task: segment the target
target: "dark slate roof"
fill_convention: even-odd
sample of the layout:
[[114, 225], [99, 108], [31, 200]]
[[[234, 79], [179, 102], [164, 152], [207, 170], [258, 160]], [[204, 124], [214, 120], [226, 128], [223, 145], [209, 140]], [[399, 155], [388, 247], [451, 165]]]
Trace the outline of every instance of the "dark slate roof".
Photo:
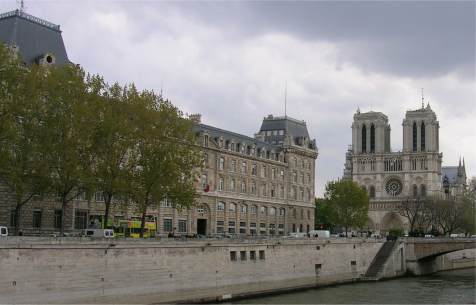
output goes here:
[[446, 166], [441, 168], [441, 174], [442, 180], [443, 182], [445, 180], [445, 176], [447, 178], [449, 183], [452, 184], [457, 182], [458, 174], [458, 166]]
[[271, 151], [278, 152], [281, 150], [281, 147], [274, 145], [240, 134], [225, 130], [215, 127], [208, 125], [203, 124], [195, 124], [193, 128], [193, 132], [202, 132], [207, 131], [212, 139], [216, 138], [223, 137], [224, 141], [229, 140], [238, 143], [255, 144], [258, 149], [266, 148], [267, 151]]
[[55, 56], [57, 65], [64, 65], [69, 63], [69, 62], [59, 26], [28, 14], [19, 10], [15, 10], [7, 13], [0, 14], [0, 41], [11, 46], [17, 46], [20, 54], [24, 62], [28, 65], [35, 63], [39, 57], [47, 53], [51, 53]]
[[280, 117], [274, 117], [271, 115], [264, 118], [260, 130], [261, 131], [283, 130], [293, 137], [293, 138], [298, 137], [305, 137], [309, 139], [308, 131], [305, 122], [294, 119], [288, 116]]

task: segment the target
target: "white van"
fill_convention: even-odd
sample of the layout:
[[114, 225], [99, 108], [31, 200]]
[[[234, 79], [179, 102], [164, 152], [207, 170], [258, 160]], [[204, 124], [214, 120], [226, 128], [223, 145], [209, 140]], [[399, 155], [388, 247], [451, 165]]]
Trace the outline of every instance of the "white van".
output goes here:
[[319, 238], [330, 238], [330, 231], [328, 230], [311, 230], [309, 233], [310, 237]]
[[4, 226], [0, 226], [0, 237], [8, 236], [8, 228]]
[[113, 238], [114, 236], [114, 231], [111, 229], [85, 229], [83, 235], [87, 237], [102, 238]]

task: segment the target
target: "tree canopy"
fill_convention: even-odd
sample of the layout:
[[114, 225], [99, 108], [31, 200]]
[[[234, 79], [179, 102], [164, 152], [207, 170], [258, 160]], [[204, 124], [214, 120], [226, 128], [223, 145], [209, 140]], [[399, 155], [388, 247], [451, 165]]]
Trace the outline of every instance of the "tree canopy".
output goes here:
[[80, 193], [85, 193], [89, 199], [96, 191], [104, 194], [106, 215], [103, 223], [106, 227], [113, 198], [128, 204], [129, 208], [141, 212], [143, 230], [146, 209], [150, 206], [156, 206], [163, 198], [169, 198], [177, 208], [192, 206], [196, 195], [194, 185], [196, 171], [201, 165], [201, 155], [195, 143], [195, 136], [192, 131], [192, 122], [184, 116], [182, 112], [169, 101], [149, 90], [138, 91], [134, 85], [107, 84], [101, 76], [88, 74], [80, 67], [75, 65], [57, 66], [32, 66], [27, 68], [20, 63], [13, 51], [0, 44], [0, 71], [2, 75], [0, 83], [0, 177], [16, 197], [16, 217], [20, 216], [20, 208], [36, 194], [49, 193], [62, 204], [61, 233], [64, 232], [65, 210]]
[[328, 213], [328, 218], [336, 225], [345, 228], [346, 235], [350, 228], [361, 228], [366, 224], [368, 216], [369, 202], [369, 198], [367, 192], [356, 183], [350, 180], [342, 180], [340, 181], [329, 182], [326, 186], [325, 199], [326, 203], [324, 205], [326, 213]]

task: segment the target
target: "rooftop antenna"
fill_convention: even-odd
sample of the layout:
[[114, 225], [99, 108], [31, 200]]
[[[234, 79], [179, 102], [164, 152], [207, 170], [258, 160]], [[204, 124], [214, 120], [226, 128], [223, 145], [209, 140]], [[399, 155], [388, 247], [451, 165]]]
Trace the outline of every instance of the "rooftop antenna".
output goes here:
[[287, 116], [287, 79], [285, 82], [285, 92], [284, 96], [285, 106], [285, 119]]
[[424, 107], [424, 88], [421, 88], [422, 96], [422, 110]]

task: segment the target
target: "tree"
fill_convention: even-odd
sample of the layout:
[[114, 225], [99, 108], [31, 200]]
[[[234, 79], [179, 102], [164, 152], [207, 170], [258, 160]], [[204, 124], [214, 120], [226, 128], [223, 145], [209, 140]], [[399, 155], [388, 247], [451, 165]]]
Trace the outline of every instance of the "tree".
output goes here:
[[425, 200], [418, 198], [412, 199], [408, 198], [401, 203], [398, 209], [401, 216], [407, 218], [409, 225], [409, 231], [411, 235], [416, 229], [421, 229], [421, 228], [427, 219], [426, 211]]
[[140, 236], [143, 237], [147, 208], [156, 205], [165, 198], [171, 199], [175, 208], [188, 207], [192, 205], [196, 196], [194, 184], [196, 175], [196, 170], [202, 163], [198, 148], [195, 144], [195, 137], [192, 131], [192, 121], [182, 118], [182, 113], [169, 102], [149, 91], [137, 92], [133, 87], [129, 92], [129, 97], [134, 102], [130, 103], [135, 105], [131, 119], [135, 127], [135, 136], [137, 143], [133, 151], [129, 152], [129, 161], [134, 163], [133, 177], [130, 184], [130, 193], [132, 201], [137, 204], [139, 211], [142, 215]]
[[462, 228], [466, 209], [465, 208], [464, 198], [456, 197], [458, 198], [450, 198], [446, 199], [440, 198], [429, 198], [429, 202], [427, 212], [431, 220], [431, 225], [436, 229], [441, 231], [445, 235], [453, 233], [457, 230]]
[[48, 170], [47, 177], [52, 190], [56, 191], [57, 197], [61, 204], [62, 212], [60, 234], [64, 236], [65, 218], [65, 211], [68, 205], [83, 189], [89, 185], [91, 176], [91, 138], [92, 132], [90, 127], [94, 125], [94, 117], [91, 113], [93, 109], [90, 104], [91, 93], [85, 81], [85, 72], [77, 66], [69, 65], [61, 67], [50, 67], [41, 79], [43, 108], [41, 110], [41, 123], [38, 130], [41, 153], [47, 165]]
[[92, 173], [92, 189], [99, 191], [103, 194], [105, 206], [105, 212], [103, 222], [104, 229], [108, 226], [109, 215], [112, 203], [113, 197], [126, 197], [127, 185], [132, 177], [133, 162], [127, 162], [129, 153], [134, 146], [133, 127], [129, 119], [130, 108], [127, 97], [127, 88], [123, 88], [117, 83], [109, 87], [104, 82], [102, 78], [96, 77], [90, 77], [88, 81], [96, 94], [94, 95], [96, 102], [93, 107], [95, 108], [95, 124], [93, 129], [91, 157], [92, 161], [91, 169]]
[[363, 227], [367, 221], [369, 204], [369, 198], [367, 192], [360, 187], [357, 183], [349, 180], [342, 180], [335, 182], [329, 182], [326, 186], [325, 199], [329, 200], [329, 204], [331, 205], [333, 211], [331, 214], [334, 222], [339, 225], [345, 228], [346, 236], [349, 228], [356, 227]]
[[2, 46], [0, 46], [0, 71], [3, 71], [0, 94], [0, 176], [12, 194], [15, 202], [14, 221], [15, 232], [18, 234], [21, 222], [21, 208], [32, 199], [34, 195], [43, 193], [47, 187], [47, 183], [44, 177], [46, 168], [38, 148], [38, 129], [39, 123], [38, 110], [42, 105], [38, 97], [36, 79], [45, 72], [42, 68], [35, 66], [28, 70], [22, 67], [15, 57]]
[[463, 211], [461, 229], [468, 235], [474, 235], [476, 232], [476, 190], [470, 190], [464, 195], [462, 199]]
[[331, 205], [328, 199], [322, 198], [316, 198], [315, 201], [315, 229], [320, 230], [318, 229], [323, 229], [332, 230], [335, 225], [332, 220], [336, 218], [333, 214], [333, 210]]

